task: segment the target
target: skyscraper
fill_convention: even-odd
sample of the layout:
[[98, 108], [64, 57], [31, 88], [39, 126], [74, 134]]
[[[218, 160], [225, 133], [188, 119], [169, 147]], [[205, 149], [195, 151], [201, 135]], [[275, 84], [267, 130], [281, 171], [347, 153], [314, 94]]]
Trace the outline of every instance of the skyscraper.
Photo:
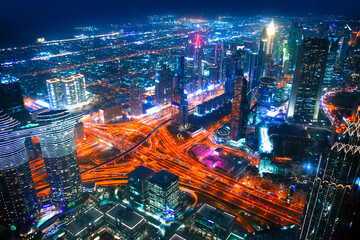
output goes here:
[[216, 43], [215, 46], [215, 59], [214, 63], [218, 70], [218, 79], [215, 80], [217, 80], [216, 83], [220, 83], [222, 82], [223, 72], [223, 66], [224, 48], [224, 44], [222, 43]]
[[328, 41], [325, 39], [306, 39], [300, 47], [291, 93], [289, 103], [287, 117], [296, 121], [308, 122], [317, 120], [318, 118], [321, 95], [325, 71], [327, 55]]
[[157, 173], [149, 180], [150, 204], [150, 208], [155, 212], [160, 214], [163, 219], [168, 220], [174, 221], [176, 218], [176, 216], [180, 210], [180, 204], [179, 197], [180, 199], [179, 181], [179, 177], [173, 174], [166, 171], [166, 170], [162, 170]]
[[54, 79], [50, 79], [46, 80], [47, 89], [49, 97], [50, 107], [50, 109], [55, 110], [65, 109], [64, 108], [64, 102], [63, 89], [63, 85], [59, 78], [52, 78]]
[[253, 87], [257, 87], [260, 79], [261, 78], [264, 76], [265, 66], [266, 59], [267, 45], [267, 31], [265, 27], [264, 27], [261, 33], [260, 38], [260, 42], [258, 55], [257, 60], [257, 66], [256, 71], [254, 74], [254, 78], [253, 83], [254, 81]]
[[48, 124], [43, 126], [39, 137], [41, 149], [45, 164], [53, 200], [55, 204], [61, 207], [68, 207], [75, 203], [79, 198], [82, 192], [81, 182], [75, 141], [74, 130], [77, 120], [81, 118], [81, 114], [71, 114], [65, 110], [57, 110], [39, 114], [36, 119], [39, 124]]
[[199, 89], [203, 89], [204, 88], [202, 80], [203, 80], [202, 67], [203, 49], [201, 44], [199, 32], [196, 36], [195, 46], [194, 55], [194, 72], [192, 82], [192, 87], [191, 89], [193, 93]]
[[2, 110], [15, 119], [22, 123], [26, 122], [29, 118], [29, 113], [25, 108], [20, 85], [19, 81], [17, 78], [9, 76], [0, 76], [0, 110]]
[[173, 77], [170, 68], [164, 63], [160, 68], [158, 63], [157, 68], [157, 72], [158, 76], [156, 76], [155, 84], [155, 88], [156, 104], [161, 108], [171, 104], [172, 86]]
[[153, 176], [155, 172], [151, 169], [148, 168], [141, 165], [134, 170], [128, 174], [128, 181], [127, 186], [128, 194], [130, 202], [131, 203], [135, 206], [140, 206], [146, 209], [149, 203], [149, 179]]
[[188, 108], [187, 95], [185, 92], [184, 88], [185, 82], [184, 78], [185, 66], [185, 60], [184, 56], [177, 56], [176, 61], [177, 64], [176, 69], [176, 87], [173, 92], [172, 99], [172, 111], [174, 114], [172, 122], [173, 125], [184, 128], [188, 123]]
[[69, 77], [66, 77], [61, 79], [63, 87], [65, 105], [70, 106], [78, 104], [86, 101], [86, 88], [85, 77], [81, 74], [77, 74]]
[[142, 104], [142, 89], [138, 82], [137, 78], [134, 78], [132, 81], [132, 86], [130, 94], [131, 116], [139, 116], [143, 113]]
[[273, 20], [272, 20], [269, 25], [267, 29], [266, 28], [267, 37], [267, 41], [266, 54], [273, 54], [274, 48], [274, 40], [276, 32], [276, 28]]
[[247, 104], [246, 94], [247, 92], [247, 79], [243, 75], [241, 69], [235, 68], [236, 74], [235, 72], [236, 77], [234, 81], [234, 94], [232, 106], [231, 116], [230, 123], [231, 123], [230, 130], [230, 139], [234, 141], [238, 141], [242, 138], [245, 138], [246, 134]]
[[301, 23], [299, 24], [295, 22], [291, 27], [289, 32], [288, 49], [289, 55], [289, 59], [290, 69], [293, 71], [295, 68], [297, 57], [298, 55], [299, 47], [301, 44], [303, 33], [303, 24]]
[[24, 141], [26, 136], [20, 127], [20, 123], [2, 111], [0, 111], [0, 184], [0, 210], [3, 216], [2, 221], [17, 226], [31, 223], [36, 217], [38, 213], [38, 205], [36, 193], [31, 173]]
[[[354, 213], [356, 204], [352, 204], [354, 200], [354, 194], [358, 196], [358, 188], [360, 180], [359, 162], [360, 156], [360, 121], [358, 113], [356, 117], [349, 118], [345, 120], [343, 129], [338, 129], [335, 138], [327, 157], [321, 158], [317, 167], [317, 172], [312, 184], [312, 189], [307, 201], [303, 216], [300, 235], [300, 239], [340, 239], [339, 236], [345, 239], [348, 231], [351, 228], [356, 216]], [[359, 201], [359, 195], [356, 200]]]

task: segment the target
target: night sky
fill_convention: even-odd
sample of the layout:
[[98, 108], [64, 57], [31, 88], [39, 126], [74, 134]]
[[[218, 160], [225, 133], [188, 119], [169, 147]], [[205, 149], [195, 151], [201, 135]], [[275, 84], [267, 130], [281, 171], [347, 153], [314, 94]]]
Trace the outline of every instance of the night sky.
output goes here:
[[317, 14], [338, 14], [354, 16], [360, 18], [360, 0], [300, 0], [296, 1], [286, 0], [221, 0], [217, 1], [211, 0], [206, 1], [188, 0], [131, 0], [127, 1], [121, 0], [46, 0], [7, 0], [1, 1], [0, 8], [0, 47], [11, 46], [28, 42], [34, 42], [37, 37], [54, 38], [63, 38], [65, 33], [69, 33], [74, 26], [85, 26], [92, 25], [99, 26], [112, 23], [135, 22], [142, 22], [147, 15], [155, 14], [170, 13], [183, 15], [204, 16], [211, 17], [223, 14], [228, 14], [248, 16], [256, 14], [271, 15], [303, 16], [310, 12]]

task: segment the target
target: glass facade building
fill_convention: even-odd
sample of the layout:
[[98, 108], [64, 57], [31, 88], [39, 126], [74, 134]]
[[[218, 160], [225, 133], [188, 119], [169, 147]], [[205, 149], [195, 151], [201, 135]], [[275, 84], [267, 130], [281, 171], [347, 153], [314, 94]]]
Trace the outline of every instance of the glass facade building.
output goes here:
[[166, 171], [167, 170], [162, 170], [153, 176], [149, 181], [149, 201], [151, 210], [160, 215], [163, 219], [173, 221], [175, 220], [177, 214], [180, 210], [180, 204], [179, 199], [180, 195], [179, 184], [179, 177], [173, 174]]
[[38, 213], [38, 204], [37, 197], [31, 173], [24, 141], [25, 137], [21, 136], [20, 123], [12, 118], [4, 112], [0, 110], [0, 194], [0, 210], [2, 213], [4, 222], [12, 224], [16, 226], [31, 223], [36, 217]]
[[318, 117], [321, 97], [325, 71], [328, 48], [328, 41], [325, 39], [306, 39], [300, 47], [291, 94], [289, 102], [287, 117], [296, 121], [305, 122], [317, 121]]
[[40, 144], [47, 172], [49, 182], [54, 203], [55, 203], [62, 207], [70, 206], [73, 203], [79, 198], [82, 191], [81, 184], [75, 140], [74, 129], [78, 119], [81, 118], [81, 114], [71, 114], [65, 110], [58, 110], [40, 114], [37, 116], [37, 122], [48, 124], [42, 127], [42, 132], [39, 136]]

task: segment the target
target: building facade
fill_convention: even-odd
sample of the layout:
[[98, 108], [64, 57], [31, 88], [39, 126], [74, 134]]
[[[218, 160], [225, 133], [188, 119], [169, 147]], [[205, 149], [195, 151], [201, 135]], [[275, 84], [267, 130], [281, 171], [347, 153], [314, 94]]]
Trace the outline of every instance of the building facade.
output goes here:
[[290, 95], [287, 118], [302, 122], [306, 122], [317, 121], [318, 117], [325, 71], [328, 48], [328, 41], [325, 39], [317, 39], [306, 39], [300, 47], [292, 88], [291, 95]]

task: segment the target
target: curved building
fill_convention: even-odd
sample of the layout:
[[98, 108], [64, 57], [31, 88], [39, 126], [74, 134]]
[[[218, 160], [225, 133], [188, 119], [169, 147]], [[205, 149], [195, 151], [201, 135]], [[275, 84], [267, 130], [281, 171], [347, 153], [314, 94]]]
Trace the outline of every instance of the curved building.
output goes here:
[[273, 99], [275, 95], [277, 87], [277, 81], [275, 78], [269, 77], [264, 77], [259, 80], [259, 85], [258, 92], [257, 101], [259, 104], [260, 105], [269, 109], [270, 109], [271, 106], [273, 102]]
[[82, 191], [81, 184], [75, 140], [74, 131], [75, 125], [81, 116], [80, 114], [71, 114], [65, 110], [57, 110], [39, 114], [37, 117], [37, 122], [44, 125], [39, 136], [41, 148], [46, 167], [50, 187], [54, 203], [61, 207], [69, 207], [78, 200]]
[[0, 110], [0, 194], [0, 210], [2, 213], [4, 222], [18, 226], [19, 225], [30, 223], [35, 219], [38, 213], [37, 204], [38, 203], [35, 189], [31, 173], [24, 141], [25, 138], [22, 133], [23, 128], [20, 128], [20, 123], [12, 118], [4, 112]]

